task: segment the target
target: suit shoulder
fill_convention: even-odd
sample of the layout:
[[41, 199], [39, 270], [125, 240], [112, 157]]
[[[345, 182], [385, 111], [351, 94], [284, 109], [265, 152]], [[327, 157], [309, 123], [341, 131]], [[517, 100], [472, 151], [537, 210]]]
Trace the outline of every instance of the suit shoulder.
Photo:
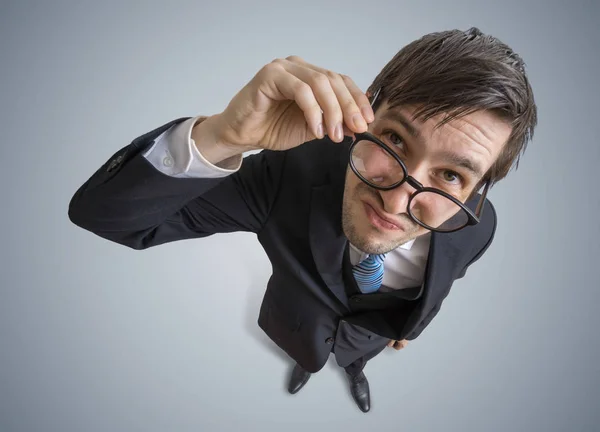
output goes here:
[[497, 213], [495, 208], [493, 204], [490, 200], [486, 199], [484, 208], [484, 212], [481, 218], [480, 224], [481, 222], [485, 228], [487, 234], [489, 233], [488, 237], [493, 237], [497, 226]]
[[[454, 233], [455, 235], [454, 239], [456, 243], [468, 250], [478, 251], [489, 246], [494, 237], [497, 225], [497, 215], [496, 210], [492, 202], [486, 199], [480, 221], [478, 224], [466, 227]], [[480, 195], [478, 195], [465, 204], [474, 212], [476, 206], [479, 201]]]

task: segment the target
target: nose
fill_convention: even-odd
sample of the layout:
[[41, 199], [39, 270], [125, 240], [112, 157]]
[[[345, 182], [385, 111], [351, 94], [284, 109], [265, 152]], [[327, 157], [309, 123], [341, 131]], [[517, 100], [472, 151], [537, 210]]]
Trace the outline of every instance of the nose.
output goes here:
[[383, 206], [386, 213], [391, 214], [399, 214], [406, 213], [409, 199], [414, 190], [415, 189], [406, 182], [400, 186], [387, 191], [379, 191], [383, 201]]
[[[408, 180], [398, 187], [387, 191], [380, 191], [381, 196], [384, 204], [384, 210], [390, 214], [400, 214], [408, 212], [407, 208], [410, 197], [416, 190], [422, 188], [423, 186], [420, 182], [413, 177], [413, 180]], [[423, 174], [426, 168], [420, 165], [411, 171], [418, 175]], [[409, 170], [409, 175], [412, 173]]]

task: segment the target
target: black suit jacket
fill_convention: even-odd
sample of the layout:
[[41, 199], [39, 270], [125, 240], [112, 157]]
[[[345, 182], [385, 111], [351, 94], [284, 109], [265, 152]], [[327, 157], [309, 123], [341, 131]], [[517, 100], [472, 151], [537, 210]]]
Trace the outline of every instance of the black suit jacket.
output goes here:
[[[170, 178], [157, 170], [141, 155], [163, 131], [188, 118], [180, 118], [138, 137], [129, 145], [119, 150], [76, 191], [69, 205], [69, 218], [77, 225], [111, 241], [137, 249], [143, 249], [175, 240], [204, 237], [217, 233], [243, 231], [256, 233], [273, 266], [257, 322], [268, 336], [309, 372], [321, 370], [332, 350], [340, 366], [346, 366], [367, 353], [384, 347], [388, 340], [415, 339], [437, 314], [454, 281], [464, 275], [469, 265], [476, 261], [490, 245], [496, 228], [496, 216], [492, 205], [488, 201], [481, 224], [450, 234], [432, 233], [424, 284], [418, 299], [402, 299], [407, 290], [398, 290], [391, 293], [360, 294], [353, 279], [343, 270], [349, 268], [348, 243], [342, 231], [341, 214], [344, 183], [348, 163], [350, 139], [338, 144], [326, 139], [316, 140], [284, 152], [265, 151], [246, 157], [239, 171], [225, 178], [213, 179]], [[468, 203], [473, 208], [479, 196]]]

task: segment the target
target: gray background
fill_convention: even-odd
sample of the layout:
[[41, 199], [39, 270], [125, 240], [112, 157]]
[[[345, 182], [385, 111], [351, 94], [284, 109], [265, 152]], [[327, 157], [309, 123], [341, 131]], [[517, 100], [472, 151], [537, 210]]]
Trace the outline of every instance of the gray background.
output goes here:
[[[0, 56], [2, 230], [0, 288], [0, 431], [343, 431], [599, 431], [600, 359], [597, 310], [600, 299], [597, 169], [600, 158], [598, 140], [599, 2], [443, 1], [293, 2], [199, 2], [163, 2], [19, 1], [0, 2]], [[296, 53], [312, 63], [350, 75], [364, 90], [378, 71], [402, 46], [428, 32], [474, 26], [503, 39], [525, 58], [540, 110], [540, 127], [519, 168], [491, 192], [499, 217], [497, 236], [489, 252], [458, 281], [440, 313], [421, 337], [401, 352], [388, 349], [367, 366], [374, 408], [363, 415], [352, 402], [344, 376], [333, 360], [295, 397], [284, 392], [291, 362], [260, 332], [255, 319], [271, 265], [252, 234], [226, 234], [198, 241], [183, 241], [140, 252], [110, 243], [72, 225], [67, 217], [68, 201], [77, 188], [116, 151], [144, 132], [178, 117], [221, 112], [233, 96], [266, 62]]]

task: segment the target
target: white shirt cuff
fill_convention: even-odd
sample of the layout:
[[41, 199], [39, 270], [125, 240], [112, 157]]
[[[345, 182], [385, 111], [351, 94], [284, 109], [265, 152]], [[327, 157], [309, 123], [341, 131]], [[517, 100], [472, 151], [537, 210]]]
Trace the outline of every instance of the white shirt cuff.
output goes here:
[[191, 137], [192, 128], [203, 116], [198, 116], [173, 126], [158, 137], [153, 144], [143, 155], [156, 169], [169, 176], [181, 178], [218, 178], [227, 176], [238, 171], [242, 163], [242, 155], [224, 160], [217, 166], [206, 160], [199, 151]]

